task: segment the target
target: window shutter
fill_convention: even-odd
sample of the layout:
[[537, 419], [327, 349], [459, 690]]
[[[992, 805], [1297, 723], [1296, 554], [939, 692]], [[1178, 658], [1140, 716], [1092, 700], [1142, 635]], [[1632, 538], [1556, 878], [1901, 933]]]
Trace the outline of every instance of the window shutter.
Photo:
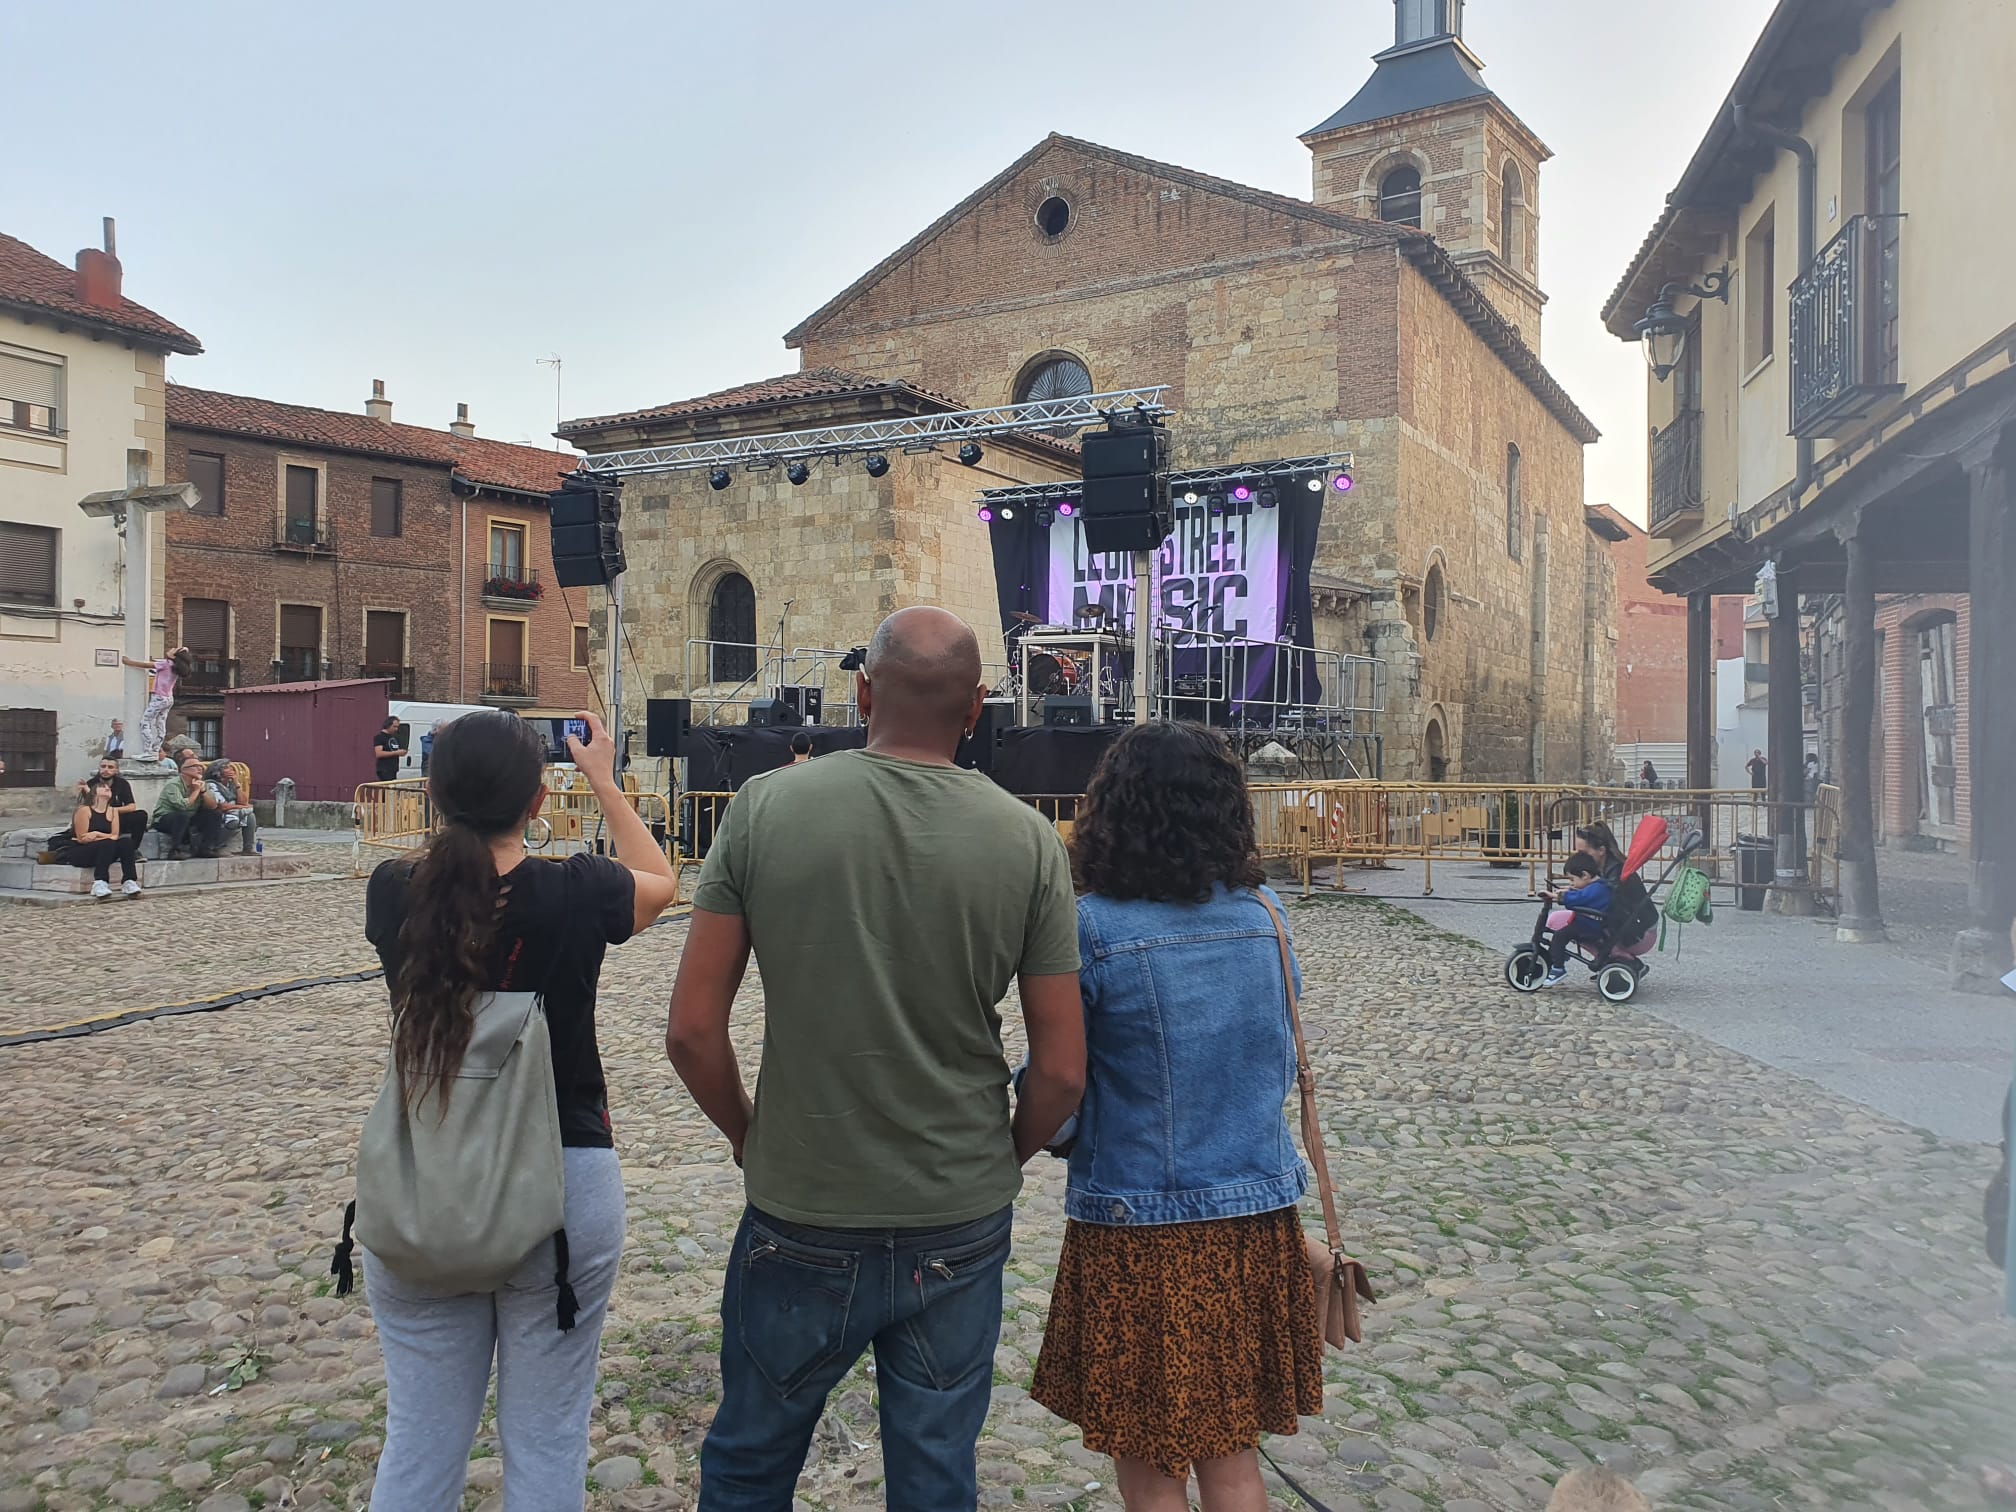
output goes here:
[[524, 623], [513, 620], [493, 620], [489, 627], [490, 660], [493, 668], [515, 670], [524, 667]]
[[224, 458], [220, 455], [192, 451], [188, 456], [188, 481], [196, 486], [200, 498], [193, 513], [220, 517], [224, 512]]
[[0, 399], [15, 400], [52, 409], [58, 409], [61, 395], [62, 365], [58, 362], [44, 361], [0, 350]]
[[373, 667], [395, 667], [403, 664], [403, 620], [399, 614], [373, 610], [366, 615], [366, 662]]
[[49, 606], [55, 605], [58, 531], [51, 528], [4, 522], [0, 522], [0, 601]]
[[313, 522], [317, 519], [316, 498], [318, 476], [313, 468], [289, 465], [285, 470], [287, 518], [293, 521]]
[[321, 611], [313, 606], [282, 605], [280, 609], [281, 644], [284, 649], [319, 652], [321, 637]]
[[229, 607], [227, 601], [198, 598], [185, 598], [182, 604], [181, 641], [197, 654], [210, 653], [221, 657], [228, 652]]
[[371, 509], [371, 531], [374, 536], [395, 537], [402, 533], [401, 510], [401, 483], [396, 480], [376, 478], [372, 480]]

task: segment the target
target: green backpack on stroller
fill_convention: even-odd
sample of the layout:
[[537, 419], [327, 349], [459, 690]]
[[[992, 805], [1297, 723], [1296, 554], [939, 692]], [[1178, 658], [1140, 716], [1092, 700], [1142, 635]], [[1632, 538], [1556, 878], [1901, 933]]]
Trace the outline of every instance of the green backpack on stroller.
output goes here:
[[[1682, 926], [1691, 923], [1711, 924], [1713, 920], [1710, 880], [1706, 874], [1688, 862], [1682, 866], [1672, 883], [1661, 913], [1659, 949], [1664, 951], [1667, 922]], [[1675, 931], [1675, 957], [1680, 953], [1680, 935]]]

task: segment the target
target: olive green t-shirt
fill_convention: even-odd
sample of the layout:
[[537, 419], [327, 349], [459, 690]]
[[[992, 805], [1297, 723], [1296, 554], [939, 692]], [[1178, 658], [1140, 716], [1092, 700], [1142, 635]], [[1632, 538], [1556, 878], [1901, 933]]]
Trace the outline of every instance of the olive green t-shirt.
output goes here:
[[1075, 899], [1066, 854], [1053, 826], [982, 774], [856, 750], [764, 774], [744, 786], [723, 815], [693, 898], [697, 909], [745, 918], [763, 987], [765, 1028], [754, 1121], [743, 1150], [747, 1195], [754, 1207], [782, 1219], [830, 1228], [930, 1227], [971, 1221], [1008, 1205], [1019, 1191], [998, 1006], [1016, 975], [1076, 974], [1079, 962]]

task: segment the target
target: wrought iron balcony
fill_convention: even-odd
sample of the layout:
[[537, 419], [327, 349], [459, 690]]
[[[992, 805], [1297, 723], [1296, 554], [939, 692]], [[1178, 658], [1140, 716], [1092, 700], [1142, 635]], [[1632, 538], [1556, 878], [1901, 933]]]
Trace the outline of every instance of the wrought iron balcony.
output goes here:
[[309, 648], [283, 648], [280, 655], [272, 664], [272, 680], [276, 683], [291, 683], [328, 680], [332, 675], [331, 664], [320, 657], [319, 652]]
[[314, 553], [328, 553], [334, 550], [332, 532], [326, 524], [304, 519], [287, 519], [276, 527], [275, 550]]
[[1702, 445], [1703, 415], [1699, 409], [1681, 410], [1667, 426], [1651, 433], [1651, 490], [1649, 508], [1649, 533], [1655, 536], [1667, 536], [1700, 522], [1703, 511], [1702, 488]]
[[482, 696], [485, 700], [496, 702], [529, 702], [537, 699], [538, 669], [534, 666], [486, 663], [480, 669]]
[[1902, 389], [1898, 377], [1900, 215], [1857, 215], [1824, 247], [1790, 288], [1790, 432], [1801, 439], [1832, 435]]
[[416, 699], [417, 673], [413, 667], [394, 664], [360, 663], [357, 674], [360, 679], [387, 679], [392, 685], [388, 695], [393, 698], [410, 700]]
[[177, 682], [177, 701], [189, 696], [214, 694], [238, 686], [238, 660], [227, 658], [222, 652], [192, 651], [192, 671]]
[[488, 565], [481, 592], [482, 599], [495, 603], [521, 605], [535, 602], [543, 597], [544, 589], [537, 569], [507, 563], [493, 562]]

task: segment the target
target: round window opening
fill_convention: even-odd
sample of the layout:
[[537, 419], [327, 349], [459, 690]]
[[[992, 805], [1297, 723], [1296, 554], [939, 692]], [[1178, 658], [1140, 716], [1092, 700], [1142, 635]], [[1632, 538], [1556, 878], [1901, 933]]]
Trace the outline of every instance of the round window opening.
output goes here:
[[1070, 205], [1062, 197], [1052, 196], [1043, 201], [1037, 209], [1035, 218], [1038, 228], [1046, 237], [1054, 239], [1062, 235], [1069, 226], [1072, 213]]

